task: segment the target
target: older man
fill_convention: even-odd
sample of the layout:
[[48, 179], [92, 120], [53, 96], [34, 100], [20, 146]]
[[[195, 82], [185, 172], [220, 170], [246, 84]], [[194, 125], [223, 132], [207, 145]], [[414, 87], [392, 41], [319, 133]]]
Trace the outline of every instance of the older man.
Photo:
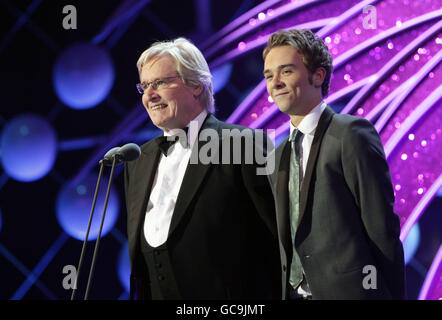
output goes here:
[[[213, 116], [214, 104], [210, 70], [201, 52], [186, 39], [180, 38], [173, 41], [155, 43], [140, 56], [137, 65], [141, 82], [138, 86], [145, 107], [152, 121], [165, 134], [144, 144], [140, 158], [125, 166], [125, 184], [128, 219], [128, 232], [131, 267], [131, 298], [143, 299], [280, 299], [280, 269], [275, 216], [271, 190], [265, 176], [256, 174], [257, 164], [241, 162], [236, 164], [192, 161], [204, 145], [197, 135], [204, 130], [211, 129], [222, 140], [222, 130], [245, 129], [240, 127], [223, 123]], [[196, 134], [189, 133], [182, 142], [169, 146], [170, 137], [189, 127], [196, 128]], [[226, 151], [211, 149], [214, 153]]]
[[400, 299], [404, 297], [404, 261], [402, 244], [399, 238], [400, 228], [398, 216], [393, 212], [394, 196], [388, 166], [378, 134], [370, 122], [362, 118], [346, 115], [335, 114], [322, 100], [328, 93], [332, 69], [332, 58], [324, 42], [308, 30], [277, 31], [269, 39], [263, 53], [264, 61], [264, 75], [267, 81], [267, 90], [281, 111], [290, 116], [290, 135], [277, 147], [275, 159], [275, 172], [270, 177], [276, 200], [277, 221], [282, 265], [283, 297], [291, 299]]

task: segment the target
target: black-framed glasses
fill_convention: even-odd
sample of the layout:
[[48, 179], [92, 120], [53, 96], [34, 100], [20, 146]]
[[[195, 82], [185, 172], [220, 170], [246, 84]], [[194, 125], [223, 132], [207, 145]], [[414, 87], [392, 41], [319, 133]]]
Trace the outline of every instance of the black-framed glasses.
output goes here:
[[180, 76], [176, 75], [178, 76], [175, 76], [160, 78], [154, 80], [150, 82], [145, 82], [136, 84], [137, 89], [140, 94], [144, 94], [144, 91], [148, 89], [151, 86], [155, 91], [161, 89], [167, 88], [171, 84], [171, 80], [176, 78], [180, 78]]

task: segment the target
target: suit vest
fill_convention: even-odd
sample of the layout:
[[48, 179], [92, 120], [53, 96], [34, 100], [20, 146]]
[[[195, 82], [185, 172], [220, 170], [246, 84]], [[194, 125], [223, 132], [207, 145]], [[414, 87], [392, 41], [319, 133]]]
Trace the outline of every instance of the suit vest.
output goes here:
[[145, 239], [144, 228], [141, 226], [140, 239], [140, 245], [141, 251], [148, 269], [150, 281], [150, 287], [152, 300], [177, 300], [181, 298], [175, 278], [170, 258], [169, 252], [167, 248], [167, 241], [158, 247], [151, 247]]

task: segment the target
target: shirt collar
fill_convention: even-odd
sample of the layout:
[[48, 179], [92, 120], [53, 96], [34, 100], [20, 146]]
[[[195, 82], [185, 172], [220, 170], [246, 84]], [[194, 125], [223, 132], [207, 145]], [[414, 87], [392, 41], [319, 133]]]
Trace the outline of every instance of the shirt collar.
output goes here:
[[297, 129], [303, 133], [303, 135], [313, 135], [316, 128], [318, 124], [320, 117], [322, 113], [326, 107], [326, 105], [324, 101], [322, 101], [308, 113], [299, 124], [296, 128], [290, 121], [290, 136], [288, 137], [292, 137], [293, 133], [294, 130]]

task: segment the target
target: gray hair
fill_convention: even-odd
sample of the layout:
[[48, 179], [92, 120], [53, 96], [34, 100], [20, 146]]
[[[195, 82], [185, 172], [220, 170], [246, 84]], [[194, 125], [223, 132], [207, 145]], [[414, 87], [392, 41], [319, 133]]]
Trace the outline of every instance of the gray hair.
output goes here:
[[172, 57], [176, 64], [178, 73], [185, 84], [190, 85], [200, 86], [203, 88], [202, 92], [197, 98], [203, 107], [212, 113], [215, 111], [213, 94], [212, 77], [208, 65], [202, 53], [195, 45], [185, 38], [181, 37], [170, 41], [155, 42], [146, 50], [142, 53], [137, 62], [138, 73], [141, 74], [141, 70], [145, 63], [155, 57], [162, 57], [168, 55]]

